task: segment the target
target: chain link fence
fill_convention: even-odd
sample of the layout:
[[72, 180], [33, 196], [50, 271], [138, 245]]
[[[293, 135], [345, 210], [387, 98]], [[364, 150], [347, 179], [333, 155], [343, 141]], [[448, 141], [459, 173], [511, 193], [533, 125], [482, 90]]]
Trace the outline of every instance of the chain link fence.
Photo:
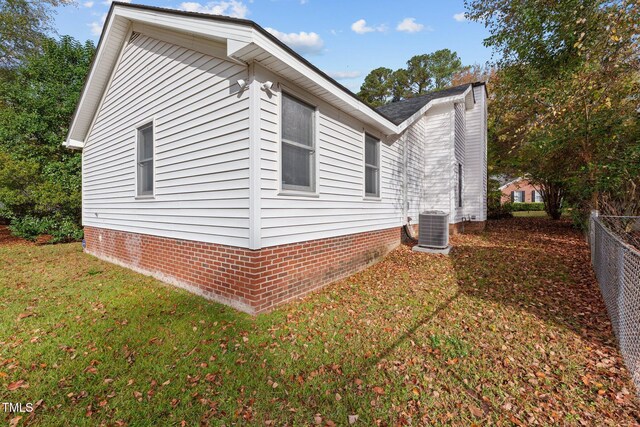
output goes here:
[[593, 212], [590, 219], [589, 233], [592, 262], [603, 298], [624, 360], [640, 398], [640, 217], [599, 216]]

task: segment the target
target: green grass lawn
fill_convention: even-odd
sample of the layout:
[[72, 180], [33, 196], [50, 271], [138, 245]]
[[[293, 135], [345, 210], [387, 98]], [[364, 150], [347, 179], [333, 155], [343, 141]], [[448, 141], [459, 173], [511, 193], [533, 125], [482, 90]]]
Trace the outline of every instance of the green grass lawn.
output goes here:
[[452, 257], [412, 253], [407, 247], [399, 248], [375, 266], [264, 316], [252, 317], [84, 254], [79, 244], [47, 246], [8, 243], [0, 247], [0, 402], [33, 402], [37, 408], [30, 414], [4, 414], [5, 419], [18, 425], [317, 425], [372, 425], [477, 424], [524, 425], [543, 424], [632, 425], [640, 421], [634, 391], [620, 357], [589, 264], [585, 240], [564, 221], [518, 218], [490, 223], [487, 233], [454, 237]]

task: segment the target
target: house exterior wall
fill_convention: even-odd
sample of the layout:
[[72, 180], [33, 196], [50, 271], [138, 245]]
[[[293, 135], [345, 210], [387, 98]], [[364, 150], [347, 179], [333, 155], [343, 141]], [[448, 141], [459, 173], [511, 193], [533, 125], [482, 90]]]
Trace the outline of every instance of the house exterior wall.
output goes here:
[[[457, 223], [463, 220], [465, 207], [464, 192], [464, 180], [466, 173], [465, 157], [467, 133], [466, 124], [466, 107], [464, 102], [454, 104], [454, 125], [453, 164], [451, 165], [452, 175], [452, 180], [451, 184], [453, 192], [451, 213], [453, 213], [451, 222]], [[462, 206], [459, 205], [459, 175], [462, 175]], [[460, 173], [458, 165], [462, 166]]]
[[88, 253], [97, 257], [154, 277], [210, 299], [224, 303], [251, 314], [263, 313], [286, 301], [302, 296], [326, 284], [347, 276], [370, 265], [400, 244], [400, 227], [282, 245], [256, 250], [252, 250], [231, 246], [99, 228], [88, 226], [84, 228]]
[[[314, 96], [256, 63], [245, 66], [223, 59], [224, 46], [168, 34], [138, 25], [122, 53], [88, 136], [83, 153], [83, 219], [88, 253], [158, 278], [251, 313], [260, 313], [369, 265], [399, 244], [406, 214], [417, 224], [420, 212], [429, 209], [447, 210], [452, 223], [460, 220], [461, 212], [451, 205], [455, 202], [457, 162], [466, 164], [468, 121], [463, 104], [458, 116], [459, 138], [454, 141], [456, 122], [453, 102], [436, 106], [409, 127], [400, 138], [392, 140]], [[280, 154], [281, 100], [283, 91], [315, 106], [316, 190], [312, 195], [282, 192], [280, 181]], [[136, 151], [137, 127], [152, 121], [154, 128], [154, 193], [152, 198], [136, 196]], [[364, 150], [365, 132], [380, 139], [380, 198], [364, 197]], [[238, 78], [250, 82], [246, 90], [239, 90]], [[271, 91], [260, 88], [267, 80], [273, 83]]]
[[[255, 79], [260, 83], [268, 81], [274, 82], [273, 91], [259, 90], [260, 102], [260, 195], [261, 238], [262, 248], [314, 239], [334, 237], [402, 226], [402, 141], [386, 144], [383, 136], [373, 129], [368, 128], [345, 113], [297, 88], [294, 82], [287, 81], [259, 66], [255, 66]], [[283, 91], [317, 107], [315, 124], [317, 173], [316, 178], [317, 192], [310, 194], [289, 195], [281, 190], [280, 177], [280, 104]], [[365, 132], [382, 139], [380, 146], [380, 166], [381, 176], [380, 199], [366, 198], [364, 192], [364, 138]]]
[[419, 144], [421, 138], [424, 145], [422, 160], [412, 165], [423, 170], [423, 178], [417, 184], [423, 189], [419, 207], [414, 214], [417, 222], [419, 212], [426, 210], [439, 210], [449, 213], [449, 223], [455, 222], [455, 213], [452, 209], [454, 194], [455, 182], [453, 165], [454, 151], [453, 145], [454, 125], [454, 113], [453, 104], [443, 104], [435, 107], [427, 112], [421, 120], [424, 127], [424, 135], [414, 143]]
[[523, 191], [525, 194], [525, 199], [521, 202], [529, 202], [527, 203], [535, 202], [534, 192], [539, 190], [526, 179], [521, 179], [510, 183], [501, 189], [502, 194], [501, 199], [501, 203], [506, 203], [511, 202], [511, 193], [514, 191]]
[[464, 192], [464, 216], [469, 217], [475, 216], [477, 221], [486, 221], [487, 160], [486, 95], [484, 86], [478, 86], [473, 88], [476, 101], [472, 109], [466, 111], [466, 134]]
[[[247, 93], [238, 93], [234, 83], [239, 78], [247, 78], [246, 67], [142, 34], [135, 33], [125, 47], [89, 135], [83, 153], [83, 223], [85, 227], [104, 228], [165, 237], [245, 247], [249, 238], [249, 101]], [[136, 198], [136, 128], [149, 121], [154, 121], [155, 145], [155, 197], [150, 199]]]

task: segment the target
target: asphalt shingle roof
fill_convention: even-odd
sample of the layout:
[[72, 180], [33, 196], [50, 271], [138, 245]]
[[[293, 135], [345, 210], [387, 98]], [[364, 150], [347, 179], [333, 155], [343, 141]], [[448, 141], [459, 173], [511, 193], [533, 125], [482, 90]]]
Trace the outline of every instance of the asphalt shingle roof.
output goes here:
[[391, 120], [394, 124], [398, 125], [410, 117], [432, 100], [457, 95], [464, 93], [471, 84], [466, 84], [462, 85], [440, 90], [430, 92], [426, 94], [387, 104], [376, 109], [380, 113]]

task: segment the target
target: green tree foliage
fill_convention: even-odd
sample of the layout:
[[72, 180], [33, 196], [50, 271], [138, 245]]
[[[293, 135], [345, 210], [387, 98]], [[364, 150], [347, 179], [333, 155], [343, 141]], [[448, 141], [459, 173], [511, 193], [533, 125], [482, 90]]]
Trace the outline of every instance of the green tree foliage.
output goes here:
[[433, 79], [432, 86], [435, 90], [444, 89], [450, 85], [452, 77], [462, 69], [462, 63], [456, 52], [453, 52], [448, 49], [442, 49], [432, 53], [429, 58], [428, 67]]
[[603, 197], [619, 207], [630, 206], [628, 196], [632, 189], [640, 187], [638, 165], [640, 130], [637, 95], [640, 91], [638, 31], [640, 24], [640, 3], [636, 0], [561, 0], [550, 2], [543, 0], [525, 0], [514, 2], [499, 0], [467, 0], [468, 16], [472, 19], [485, 22], [491, 36], [484, 41], [499, 54], [497, 65], [499, 69], [493, 82], [494, 102], [491, 112], [495, 126], [495, 142], [506, 166], [528, 174], [542, 187], [542, 195], [550, 215], [557, 217], [560, 200], [564, 199], [584, 215], [591, 208], [598, 206]]
[[[45, 39], [40, 53], [29, 53], [14, 70], [10, 78], [0, 81], [0, 202], [4, 204], [3, 215], [10, 218], [13, 223], [22, 221], [25, 217], [46, 218], [51, 227], [73, 222], [78, 229], [81, 212], [81, 157], [79, 153], [67, 149], [62, 146], [95, 49], [91, 41], [82, 44], [70, 37], [63, 37], [59, 40]], [[55, 230], [49, 230], [49, 234], [55, 234]]]
[[375, 107], [383, 105], [389, 102], [394, 102], [414, 96], [421, 95], [434, 90], [442, 89], [450, 85], [453, 77], [463, 69], [461, 61], [457, 54], [446, 48], [432, 53], [413, 56], [407, 62], [407, 67], [395, 71], [382, 67], [375, 69], [368, 74], [360, 89], [358, 96], [371, 106]]
[[415, 55], [407, 61], [407, 70], [409, 86], [409, 90], [413, 93], [419, 95], [428, 91], [431, 87], [432, 73], [430, 65], [430, 54], [423, 54], [421, 55]]
[[0, 0], [0, 67], [9, 67], [14, 66], [18, 63], [27, 55], [39, 49], [46, 33], [50, 32], [55, 6], [74, 4], [74, 0]]
[[391, 78], [393, 74], [393, 70], [384, 67], [380, 67], [371, 71], [365, 78], [358, 96], [371, 106], [376, 107], [383, 105], [389, 101], [391, 86]]

